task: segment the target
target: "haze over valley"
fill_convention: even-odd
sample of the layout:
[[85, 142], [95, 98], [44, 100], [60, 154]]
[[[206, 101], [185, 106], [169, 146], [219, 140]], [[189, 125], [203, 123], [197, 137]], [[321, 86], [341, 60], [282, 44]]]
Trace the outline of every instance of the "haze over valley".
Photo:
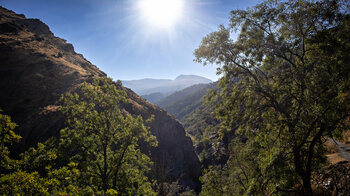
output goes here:
[[204, 77], [193, 75], [180, 75], [173, 80], [167, 79], [150, 79], [152, 78], [145, 79], [126, 81], [122, 81], [124, 86], [129, 88], [143, 97], [152, 103], [155, 103], [161, 99], [177, 91], [179, 91], [187, 87], [197, 84], [204, 84], [212, 82], [211, 80]]

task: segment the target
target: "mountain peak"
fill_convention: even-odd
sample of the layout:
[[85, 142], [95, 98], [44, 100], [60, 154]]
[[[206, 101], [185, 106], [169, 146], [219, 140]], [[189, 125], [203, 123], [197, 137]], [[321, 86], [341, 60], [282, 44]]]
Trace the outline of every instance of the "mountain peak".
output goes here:
[[200, 80], [204, 82], [202, 83], [208, 83], [213, 82], [209, 79], [201, 76], [195, 75], [184, 75], [182, 74], [180, 75], [174, 79], [177, 80]]

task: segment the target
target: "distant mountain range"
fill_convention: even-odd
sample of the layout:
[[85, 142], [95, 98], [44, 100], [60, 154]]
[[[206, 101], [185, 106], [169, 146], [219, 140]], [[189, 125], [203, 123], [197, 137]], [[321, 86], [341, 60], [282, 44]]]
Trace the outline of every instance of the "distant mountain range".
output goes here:
[[179, 91], [187, 87], [197, 84], [205, 84], [213, 82], [210, 79], [203, 77], [195, 75], [181, 75], [173, 80], [167, 79], [149, 79], [151, 78], [136, 80], [126, 80], [122, 82], [124, 86], [129, 88], [146, 99], [152, 103], [155, 103], [161, 99], [177, 91]]

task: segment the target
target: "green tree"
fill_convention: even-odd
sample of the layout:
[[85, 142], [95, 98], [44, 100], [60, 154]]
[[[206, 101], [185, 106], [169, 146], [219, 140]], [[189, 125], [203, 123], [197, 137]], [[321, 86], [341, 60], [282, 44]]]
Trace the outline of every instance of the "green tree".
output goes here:
[[0, 177], [0, 192], [5, 195], [49, 195], [47, 188], [44, 186], [45, 182], [45, 179], [41, 178], [39, 174], [37, 172], [29, 173], [21, 171], [16, 171], [14, 172], [9, 174], [3, 175]]
[[2, 111], [0, 107], [0, 159], [0, 170], [1, 174], [6, 173], [6, 171], [13, 169], [16, 165], [16, 161], [12, 159], [9, 157], [10, 153], [9, 149], [8, 149], [7, 145], [11, 145], [14, 142], [19, 142], [21, 138], [21, 136], [17, 135], [14, 131], [14, 130], [17, 126], [17, 124], [11, 121], [11, 120], [10, 116], [2, 114], [3, 111]]
[[43, 144], [39, 142], [36, 148], [32, 147], [24, 153], [20, 155], [20, 160], [9, 158], [10, 152], [6, 145], [10, 145], [14, 142], [20, 142], [21, 137], [14, 132], [14, 130], [17, 125], [11, 121], [10, 117], [0, 113], [0, 150], [1, 162], [0, 169], [1, 167], [0, 180], [0, 192], [5, 195], [48, 195], [52, 194], [57, 195], [75, 195], [79, 193], [77, 186], [76, 187], [77, 181], [76, 177], [79, 172], [73, 163], [61, 167], [56, 160], [57, 158], [57, 143], [55, 139], [50, 139]]
[[[7, 146], [12, 144], [14, 142], [19, 142], [22, 137], [18, 135], [13, 131], [18, 125], [12, 122], [10, 116], [0, 113], [0, 192], [5, 195], [15, 195], [19, 194], [24, 195], [48, 195], [48, 190], [45, 184], [46, 180], [41, 177], [37, 171], [30, 172], [22, 171], [21, 168], [22, 161], [10, 158], [10, 152]], [[1, 108], [0, 112], [2, 112]]]
[[204, 170], [204, 174], [200, 177], [200, 181], [203, 183], [202, 190], [200, 194], [200, 195], [207, 196], [213, 196], [228, 195], [228, 193], [225, 187], [229, 184], [225, 181], [228, 179], [226, 175], [227, 175], [227, 171], [224, 169], [222, 169], [218, 166], [209, 166], [209, 168]]
[[74, 162], [79, 164], [78, 168], [80, 172], [80, 183], [90, 187], [95, 193], [107, 193], [111, 194], [117, 192], [121, 195], [150, 195], [154, 194], [151, 188], [151, 184], [145, 175], [149, 170], [151, 163], [150, 158], [140, 151], [139, 144], [145, 145], [156, 146], [157, 142], [155, 138], [143, 124], [143, 120], [141, 116], [133, 117], [125, 111], [121, 111], [121, 104], [126, 101], [126, 95], [119, 85], [114, 83], [111, 79], [98, 78], [93, 80], [93, 84], [83, 83], [75, 93], [68, 93], [61, 97], [62, 104], [61, 110], [67, 118], [67, 128], [61, 130], [60, 148], [59, 152], [61, 157], [65, 157], [65, 162]]
[[[247, 10], [235, 10], [231, 12], [230, 25], [227, 27], [221, 26], [219, 30], [204, 37], [200, 46], [195, 52], [196, 61], [204, 64], [215, 63], [219, 65], [218, 74], [223, 74], [218, 85], [221, 89], [212, 91], [210, 98], [216, 106], [217, 114], [222, 123], [221, 130], [241, 133], [261, 149], [256, 151], [256, 163], [260, 172], [268, 181], [265, 187], [271, 192], [297, 191], [296, 184], [300, 183], [302, 194], [307, 195], [312, 195], [311, 182], [312, 171], [321, 167], [325, 163], [323, 143], [326, 137], [332, 137], [346, 129], [344, 122], [349, 116], [350, 96], [350, 69], [349, 60], [350, 38], [349, 5], [347, 1], [333, 0], [310, 1], [306, 0], [290, 0], [288, 1], [267, 1]], [[247, 184], [251, 187], [255, 186], [260, 181], [252, 177]], [[237, 39], [233, 40], [233, 32], [241, 29]], [[295, 178], [289, 173], [296, 173]], [[256, 191], [262, 194], [261, 190]]]

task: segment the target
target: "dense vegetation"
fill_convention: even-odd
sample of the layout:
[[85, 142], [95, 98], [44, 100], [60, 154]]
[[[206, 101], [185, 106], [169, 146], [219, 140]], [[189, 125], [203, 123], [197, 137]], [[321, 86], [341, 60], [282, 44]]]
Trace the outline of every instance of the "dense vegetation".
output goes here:
[[143, 124], [143, 120], [140, 116], [134, 117], [120, 110], [120, 104], [126, 101], [124, 91], [116, 89], [119, 83], [115, 83], [110, 79], [101, 78], [94, 80], [92, 84], [84, 83], [73, 93], [68, 93], [62, 96], [60, 109], [67, 119], [67, 127], [61, 131], [59, 140], [52, 138], [43, 144], [39, 143], [36, 148], [31, 148], [21, 155], [19, 161], [9, 158], [9, 149], [5, 146], [19, 140], [20, 136], [12, 132], [16, 126], [7, 115], [1, 114], [1, 144], [1, 161], [0, 192], [7, 195], [19, 194], [24, 195], [80, 195], [84, 194], [93, 195], [156, 195], [151, 186], [153, 182], [146, 176], [150, 170], [152, 163], [149, 157], [140, 151], [139, 144], [153, 146], [158, 145], [155, 137], [151, 135], [147, 127]]
[[[312, 175], [327, 164], [325, 156], [326, 149], [323, 144], [327, 137], [335, 137], [349, 128], [346, 124], [346, 120], [349, 116], [350, 98], [350, 57], [348, 53], [350, 46], [350, 19], [348, 2], [340, 0], [299, 1], [266, 1], [250, 9], [244, 10], [232, 10], [229, 27], [221, 26], [219, 30], [206, 36], [195, 53], [196, 61], [206, 64], [215, 63], [219, 65], [219, 73], [223, 76], [219, 81], [219, 90], [213, 90], [208, 97], [215, 106], [217, 117], [221, 121], [220, 132], [237, 134], [230, 144], [230, 157], [225, 167], [211, 167], [202, 177], [202, 195], [253, 195], [290, 194], [313, 195], [312, 182]], [[233, 40], [233, 32], [240, 29], [237, 40]]]
[[187, 134], [191, 137], [194, 146], [201, 162], [203, 168], [207, 168], [209, 165], [224, 164], [227, 159], [227, 146], [225, 141], [227, 137], [226, 134], [221, 137], [219, 135], [215, 130], [218, 130], [220, 126], [219, 121], [216, 117], [214, 109], [211, 105], [207, 105], [202, 103], [202, 104], [189, 114], [183, 117], [181, 121], [185, 129]]

